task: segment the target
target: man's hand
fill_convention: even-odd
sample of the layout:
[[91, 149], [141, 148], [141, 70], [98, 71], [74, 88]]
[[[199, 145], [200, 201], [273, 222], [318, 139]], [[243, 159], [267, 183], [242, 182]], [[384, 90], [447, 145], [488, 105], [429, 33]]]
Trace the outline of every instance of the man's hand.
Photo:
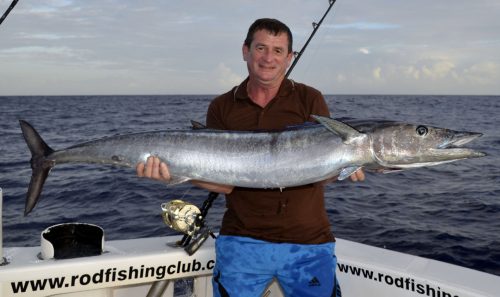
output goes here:
[[360, 169], [351, 174], [350, 177], [351, 181], [355, 182], [360, 181], [364, 181], [365, 179], [365, 175], [363, 170], [361, 169]]
[[159, 158], [154, 156], [150, 156], [145, 163], [141, 162], [137, 164], [136, 169], [137, 175], [140, 177], [145, 177], [150, 178], [156, 180], [167, 182], [170, 180], [170, 174], [167, 166], [164, 162], [160, 162]]

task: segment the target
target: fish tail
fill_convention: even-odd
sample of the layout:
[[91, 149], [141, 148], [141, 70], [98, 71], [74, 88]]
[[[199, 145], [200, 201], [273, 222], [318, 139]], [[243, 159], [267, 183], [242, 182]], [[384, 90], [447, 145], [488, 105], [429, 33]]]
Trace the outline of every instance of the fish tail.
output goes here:
[[23, 120], [20, 120], [21, 129], [25, 140], [32, 155], [31, 161], [32, 174], [26, 197], [24, 216], [29, 214], [35, 206], [38, 200], [45, 181], [48, 176], [51, 169], [55, 164], [55, 162], [46, 158], [49, 155], [55, 151], [48, 146], [35, 129], [27, 122]]

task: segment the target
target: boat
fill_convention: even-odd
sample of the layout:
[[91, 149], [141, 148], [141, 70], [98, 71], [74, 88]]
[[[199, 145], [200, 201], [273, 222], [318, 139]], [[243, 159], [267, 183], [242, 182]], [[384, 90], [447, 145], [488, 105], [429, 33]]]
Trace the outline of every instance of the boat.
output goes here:
[[[211, 273], [215, 264], [214, 241], [210, 236], [193, 255], [189, 255], [185, 249], [176, 246], [182, 236], [171, 236], [105, 241], [104, 229], [90, 224], [71, 222], [54, 226], [41, 231], [40, 246], [0, 248], [0, 255], [3, 255], [3, 263], [0, 267], [0, 293], [2, 297], [19, 296], [107, 297], [133, 296], [168, 297], [179, 296], [175, 289], [177, 283], [182, 282], [188, 286], [183, 296], [212, 297]], [[341, 239], [337, 239], [336, 250], [338, 261], [337, 272], [343, 296], [385, 296], [412, 297], [421, 296], [444, 297], [498, 297], [500, 293], [500, 276], [486, 273], [455, 265]], [[87, 231], [79, 232], [86, 236], [92, 234], [100, 252], [95, 254], [70, 256], [57, 256], [56, 245], [46, 236], [60, 226], [83, 226], [93, 228], [98, 232]], [[269, 297], [279, 297], [283, 295], [278, 283], [273, 281], [262, 296]], [[84, 245], [83, 252], [96, 250]], [[64, 237], [62, 242], [73, 242]]]

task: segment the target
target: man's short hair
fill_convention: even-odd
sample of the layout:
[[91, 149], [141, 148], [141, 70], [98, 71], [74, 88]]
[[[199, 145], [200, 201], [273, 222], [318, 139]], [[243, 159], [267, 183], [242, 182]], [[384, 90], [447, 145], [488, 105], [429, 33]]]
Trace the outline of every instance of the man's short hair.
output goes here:
[[265, 30], [274, 35], [278, 35], [282, 33], [286, 33], [288, 37], [288, 52], [291, 53], [293, 45], [293, 39], [292, 34], [288, 26], [276, 19], [266, 18], [262, 18], [256, 20], [249, 28], [246, 39], [243, 44], [249, 48], [253, 40], [254, 33], [260, 30]]

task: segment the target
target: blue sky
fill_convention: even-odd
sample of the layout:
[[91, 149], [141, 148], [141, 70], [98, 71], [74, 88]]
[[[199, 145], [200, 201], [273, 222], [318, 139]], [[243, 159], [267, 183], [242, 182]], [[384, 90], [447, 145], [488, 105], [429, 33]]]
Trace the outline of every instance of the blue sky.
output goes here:
[[[181, 1], [130, 1], [22, 0], [0, 27], [0, 95], [155, 94], [220, 94], [245, 79], [247, 71], [241, 55], [241, 46], [249, 25], [258, 17], [275, 17], [288, 24], [292, 30], [295, 40], [294, 48], [299, 51], [311, 32], [313, 21], [318, 21], [328, 6], [327, 0]], [[500, 0], [429, 0], [413, 1], [391, 0], [338, 0], [293, 72], [290, 78], [312, 85], [326, 94], [419, 94], [500, 95]], [[12, 0], [0, 0], [1, 14], [6, 10]]]

